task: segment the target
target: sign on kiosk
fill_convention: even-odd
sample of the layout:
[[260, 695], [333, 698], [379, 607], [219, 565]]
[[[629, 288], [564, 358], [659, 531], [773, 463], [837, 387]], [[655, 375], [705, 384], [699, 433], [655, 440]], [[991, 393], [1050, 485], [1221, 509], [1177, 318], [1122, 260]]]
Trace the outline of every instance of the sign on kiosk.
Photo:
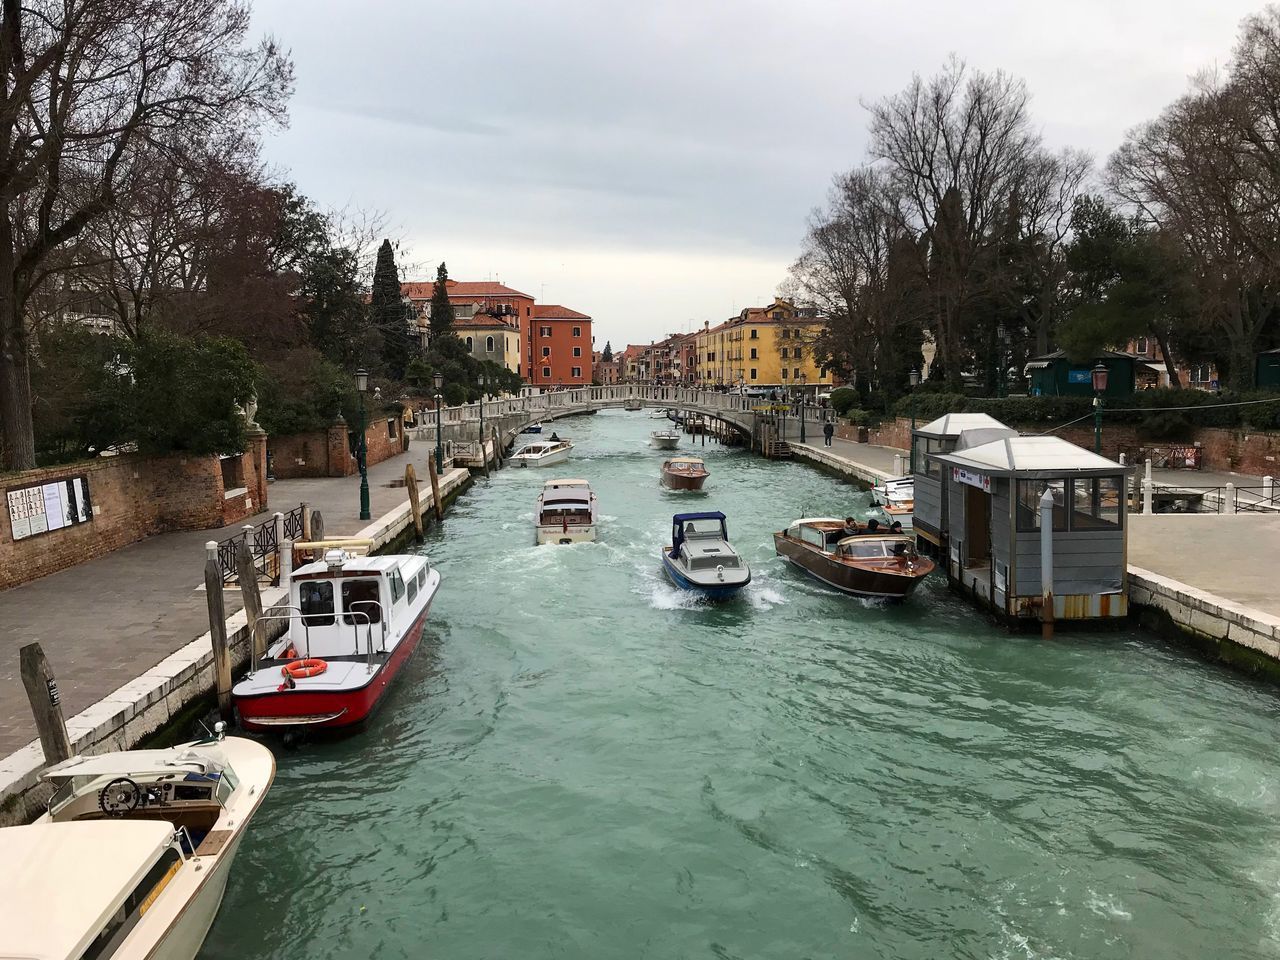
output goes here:
[[953, 467], [953, 480], [960, 483], [976, 487], [982, 489], [985, 493], [990, 493], [990, 479], [987, 475], [971, 472], [961, 468]]

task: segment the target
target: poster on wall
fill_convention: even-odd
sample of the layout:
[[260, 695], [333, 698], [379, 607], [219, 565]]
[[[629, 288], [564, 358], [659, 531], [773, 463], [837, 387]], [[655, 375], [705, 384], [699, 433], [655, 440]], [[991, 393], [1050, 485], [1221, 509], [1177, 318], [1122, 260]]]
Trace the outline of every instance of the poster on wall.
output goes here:
[[973, 472], [956, 467], [952, 467], [953, 471], [952, 475], [953, 481], [978, 488], [990, 494], [990, 477], [984, 474]]
[[80, 476], [58, 480], [45, 484], [9, 489], [6, 493], [12, 536], [15, 541], [39, 534], [90, 521], [93, 514], [86, 477]]

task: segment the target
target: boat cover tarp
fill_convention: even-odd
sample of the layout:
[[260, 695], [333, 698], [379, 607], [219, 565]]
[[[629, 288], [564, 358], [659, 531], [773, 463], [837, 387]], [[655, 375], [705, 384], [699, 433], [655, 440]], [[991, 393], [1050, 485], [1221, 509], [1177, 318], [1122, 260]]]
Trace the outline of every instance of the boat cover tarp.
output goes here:
[[672, 547], [670, 555], [673, 559], [678, 557], [681, 545], [684, 541], [684, 523], [701, 520], [711, 520], [719, 522], [721, 535], [725, 536], [725, 515], [719, 511], [707, 511], [705, 512], [698, 512], [677, 514], [673, 516]]

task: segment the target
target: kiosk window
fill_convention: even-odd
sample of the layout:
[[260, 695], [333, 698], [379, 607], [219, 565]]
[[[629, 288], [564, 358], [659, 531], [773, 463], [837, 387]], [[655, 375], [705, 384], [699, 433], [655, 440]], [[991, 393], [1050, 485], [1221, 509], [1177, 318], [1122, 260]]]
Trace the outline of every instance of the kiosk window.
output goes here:
[[1104, 477], [1072, 480], [1073, 502], [1071, 525], [1073, 530], [1118, 529], [1121, 524], [1121, 506], [1122, 488], [1119, 478]]
[[1021, 532], [1040, 531], [1040, 520], [1039, 507], [1040, 499], [1046, 486], [1052, 491], [1054, 503], [1053, 514], [1053, 531], [1063, 531], [1067, 530], [1066, 491], [1066, 482], [1062, 480], [1018, 480], [1017, 485], [1017, 529]]

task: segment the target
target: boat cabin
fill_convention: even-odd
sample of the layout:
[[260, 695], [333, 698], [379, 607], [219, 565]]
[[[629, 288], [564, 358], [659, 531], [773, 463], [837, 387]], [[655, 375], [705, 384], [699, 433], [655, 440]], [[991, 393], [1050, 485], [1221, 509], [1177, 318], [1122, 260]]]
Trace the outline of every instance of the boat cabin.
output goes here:
[[[1055, 620], [1079, 620], [1123, 617], [1127, 614], [1126, 467], [1054, 436], [1009, 437], [969, 446], [967, 432], [953, 453], [928, 455], [947, 476], [948, 509], [943, 533], [948, 579], [1002, 616], [1014, 619], [1041, 617], [1041, 550], [1049, 547]], [[1051, 530], [1041, 527], [1041, 497], [1048, 489], [1053, 501]]]
[[950, 453], [955, 449], [961, 435], [967, 431], [999, 431], [995, 433], [974, 434], [972, 440], [981, 437], [990, 440], [1018, 434], [990, 415], [977, 413], [948, 414], [912, 431], [913, 509], [913, 533], [939, 548], [944, 548], [947, 523], [949, 475], [932, 455]]
[[539, 499], [537, 523], [541, 526], [566, 526], [591, 524], [593, 520], [593, 495], [589, 483], [582, 479], [560, 479], [546, 481]]
[[268, 659], [281, 659], [290, 647], [302, 658], [366, 657], [386, 649], [388, 637], [400, 638], [421, 612], [419, 594], [427, 589], [430, 566], [425, 556], [401, 555], [355, 557], [341, 550], [330, 550], [324, 560], [304, 565], [293, 573], [290, 585], [290, 630], [268, 650]]
[[669, 551], [670, 558], [680, 561], [688, 571], [711, 570], [718, 568], [735, 569], [742, 565], [739, 556], [728, 544], [726, 517], [721, 511], [675, 514], [672, 519], [672, 541]]

